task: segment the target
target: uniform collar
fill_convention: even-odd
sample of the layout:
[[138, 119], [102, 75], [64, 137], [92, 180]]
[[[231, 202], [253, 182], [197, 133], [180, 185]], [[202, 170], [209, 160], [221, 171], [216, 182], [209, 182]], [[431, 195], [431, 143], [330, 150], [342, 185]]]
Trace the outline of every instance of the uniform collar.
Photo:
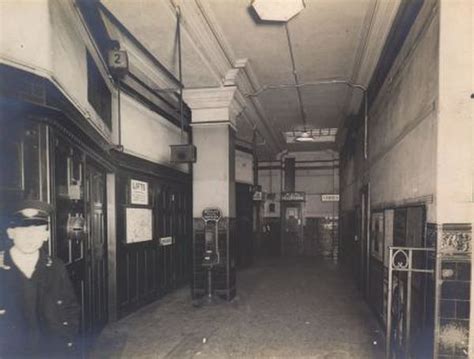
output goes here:
[[[10, 254], [10, 250], [8, 249], [9, 250], [0, 251], [0, 269], [8, 270], [12, 269], [11, 268], [14, 264]], [[36, 265], [36, 269], [43, 268], [47, 267], [45, 268], [51, 267], [51, 266], [53, 262], [51, 258], [44, 250], [40, 249], [39, 253], [40, 252], [38, 261]]]

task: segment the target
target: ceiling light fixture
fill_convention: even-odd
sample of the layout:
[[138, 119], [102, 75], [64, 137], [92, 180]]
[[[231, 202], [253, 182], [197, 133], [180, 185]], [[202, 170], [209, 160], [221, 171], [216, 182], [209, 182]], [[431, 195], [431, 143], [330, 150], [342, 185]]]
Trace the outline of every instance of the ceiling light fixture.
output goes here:
[[337, 128], [314, 128], [312, 129], [304, 128], [302, 129], [298, 129], [287, 132], [284, 133], [287, 143], [314, 143], [335, 142], [337, 132]]
[[317, 141], [315, 139], [310, 132], [306, 131], [304, 131], [295, 138], [295, 141], [300, 142], [313, 142]]
[[262, 21], [269, 21], [286, 22], [295, 16], [305, 8], [304, 0], [253, 0], [252, 6]]

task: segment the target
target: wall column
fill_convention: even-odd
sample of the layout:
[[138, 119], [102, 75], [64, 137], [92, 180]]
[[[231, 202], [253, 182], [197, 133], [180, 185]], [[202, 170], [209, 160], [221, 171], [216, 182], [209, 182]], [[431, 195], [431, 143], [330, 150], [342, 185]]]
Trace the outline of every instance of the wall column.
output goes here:
[[465, 0], [440, 0], [439, 58], [439, 82], [437, 144], [436, 224], [437, 236], [437, 308], [435, 342], [435, 353], [439, 358], [463, 357], [467, 358], [469, 348], [473, 358], [473, 319], [474, 309], [470, 302], [474, 292], [472, 285], [472, 226], [474, 218], [473, 204], [474, 188], [473, 106], [472, 91], [474, 87], [473, 66], [473, 25], [472, 21], [474, 2]]
[[223, 215], [219, 223], [219, 246], [221, 262], [213, 272], [213, 281], [214, 293], [227, 300], [232, 299], [235, 295], [235, 218], [236, 214], [235, 187], [235, 146], [236, 116], [241, 108], [235, 98], [237, 89], [234, 85], [228, 87], [196, 89], [189, 89], [184, 91], [184, 100], [191, 109], [192, 114], [193, 143], [197, 148], [197, 160], [193, 167], [193, 279], [192, 288], [193, 298], [199, 297], [206, 294], [207, 284], [207, 278], [206, 269], [201, 266], [204, 246], [204, 223], [201, 217], [203, 210], [208, 207], [218, 207]]

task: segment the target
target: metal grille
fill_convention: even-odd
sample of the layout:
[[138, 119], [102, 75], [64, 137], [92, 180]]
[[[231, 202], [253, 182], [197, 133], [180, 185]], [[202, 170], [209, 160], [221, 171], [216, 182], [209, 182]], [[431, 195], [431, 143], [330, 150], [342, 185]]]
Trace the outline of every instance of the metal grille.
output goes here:
[[[389, 252], [387, 313], [386, 340], [386, 358], [409, 358], [411, 355], [411, 341], [412, 315], [412, 301], [413, 279], [414, 274], [418, 273], [423, 274], [434, 274], [434, 269], [429, 268], [429, 258], [433, 258], [435, 253], [435, 248], [395, 247], [390, 247]], [[394, 276], [395, 273], [400, 274], [407, 274], [402, 276], [398, 275]]]

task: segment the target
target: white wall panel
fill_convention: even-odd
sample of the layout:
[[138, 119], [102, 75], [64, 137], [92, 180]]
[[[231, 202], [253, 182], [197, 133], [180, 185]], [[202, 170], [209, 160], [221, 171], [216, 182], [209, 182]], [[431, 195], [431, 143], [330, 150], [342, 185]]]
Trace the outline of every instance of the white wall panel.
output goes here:
[[178, 165], [170, 163], [170, 149], [169, 145], [176, 144], [180, 144], [180, 129], [161, 116], [147, 108], [126, 94], [122, 93], [121, 98], [122, 143], [126, 152], [133, 155], [146, 159], [150, 161], [178, 169], [184, 172], [188, 172], [188, 165], [184, 164]]

